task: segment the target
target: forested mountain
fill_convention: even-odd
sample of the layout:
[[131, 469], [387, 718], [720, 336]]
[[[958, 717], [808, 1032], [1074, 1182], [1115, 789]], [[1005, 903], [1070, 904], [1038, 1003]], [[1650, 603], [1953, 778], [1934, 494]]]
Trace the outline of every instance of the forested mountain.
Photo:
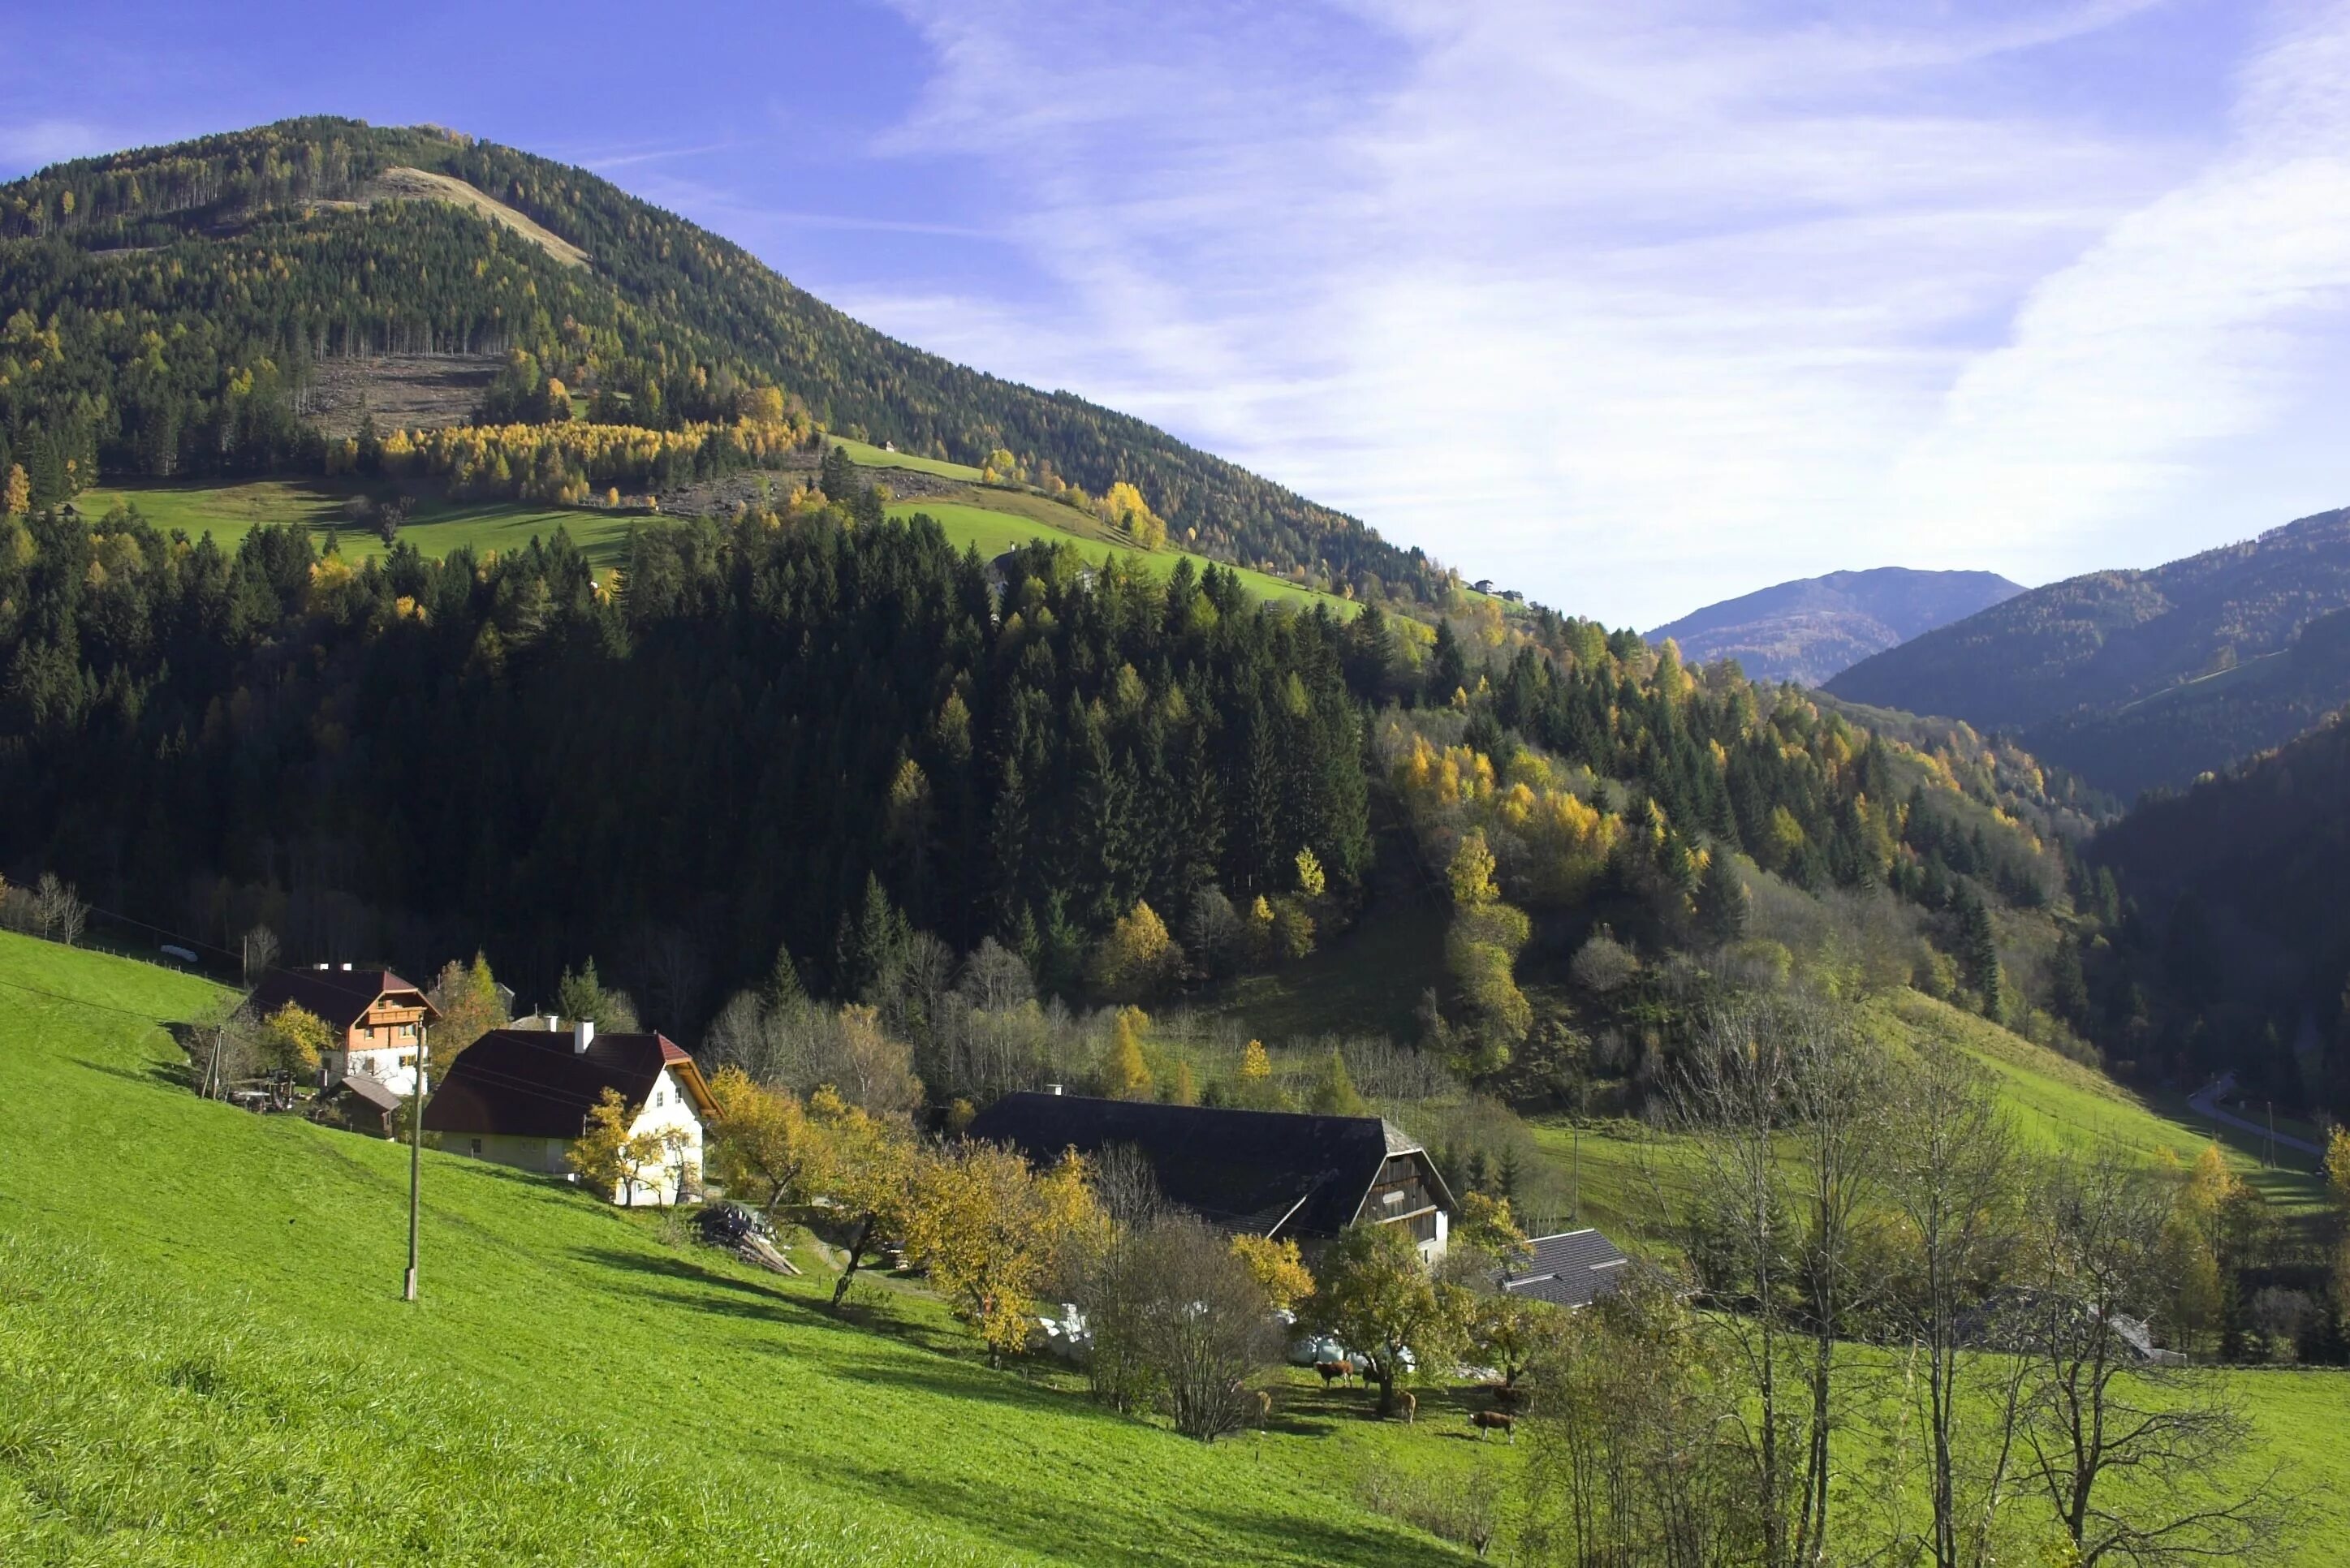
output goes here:
[[2350, 673], [2331, 630], [2318, 627], [2302, 648], [2303, 627], [2350, 604], [2350, 509], [2313, 515], [2243, 542], [2147, 570], [2095, 573], [2035, 589], [1863, 661], [1827, 682], [1829, 692], [1864, 703], [1961, 718], [1980, 728], [2004, 731], [2108, 790], [2126, 794], [2153, 784], [2184, 784], [2200, 773], [2293, 738], [2322, 713], [2350, 700]]
[[[576, 169], [433, 128], [375, 128], [351, 119], [313, 119], [63, 164], [0, 188], [0, 472], [22, 464], [37, 504], [59, 501], [99, 472], [119, 475], [250, 472], [326, 462], [325, 442], [303, 421], [322, 361], [381, 354], [527, 355], [529, 397], [551, 380], [589, 399], [594, 421], [652, 430], [805, 412], [837, 433], [977, 464], [1006, 451], [1023, 471], [1099, 493], [1126, 480], [1195, 548], [1247, 565], [1304, 566], [1365, 596], [1433, 597], [1439, 577], [1419, 552], [1399, 550], [1362, 525], [1133, 420], [1061, 391], [1048, 395], [960, 367], [884, 337], [799, 290], [737, 246]], [[542, 400], [496, 417], [571, 417]]]
[[2142, 1017], [2169, 1013], [2193, 1021], [2178, 1046], [2198, 1074], [2229, 1069], [2283, 1100], [2329, 1106], [2336, 1115], [2350, 1115], [2350, 724], [2338, 716], [2293, 743], [2177, 795], [2147, 801], [2095, 838], [2091, 854], [2099, 865], [2112, 868], [2138, 908], [2122, 933], [2126, 981]]
[[[1979, 905], [2040, 909], [2064, 898], [2065, 807], [2029, 765], [1964, 736], [1929, 749], [1887, 742], [1800, 701], [1544, 611], [1513, 630], [1482, 604], [1428, 628], [1367, 608], [1349, 622], [1250, 600], [1228, 573], [1084, 567], [1069, 546], [1025, 549], [1002, 581], [929, 524], [882, 522], [867, 497], [637, 529], [618, 580], [598, 585], [563, 537], [493, 557], [424, 558], [405, 544], [356, 569], [296, 530], [257, 528], [234, 554], [157, 531], [129, 511], [96, 520], [49, 511], [1, 523], [0, 867], [70, 876], [108, 906], [220, 942], [264, 920], [303, 953], [373, 952], [406, 962], [484, 943], [528, 988], [597, 953], [665, 1021], [695, 1020], [785, 947], [813, 989], [863, 996], [913, 932], [951, 956], [991, 939], [1026, 960], [1049, 994], [1112, 999], [1297, 956], [1344, 930], [1365, 907], [1377, 821], [1409, 825], [1438, 880], [1472, 828], [1492, 858], [1495, 888], [1575, 927], [1597, 909], [1663, 947], [1741, 929], [1735, 864], [1787, 909], [1837, 892], [1890, 888], [1948, 944]], [[1507, 1049], [1532, 1023], [1518, 1002], [1492, 1015], [1467, 980], [1455, 1009]], [[1806, 917], [1778, 938], [1814, 944], [1840, 917]], [[1149, 975], [1104, 964], [1138, 941]]]
[[1887, 567], [1842, 572], [1783, 583], [1699, 609], [1646, 634], [1653, 643], [1673, 639], [1692, 663], [1733, 658], [1754, 679], [1816, 686], [1859, 660], [2024, 591], [1998, 574], [1970, 571], [1929, 571]]

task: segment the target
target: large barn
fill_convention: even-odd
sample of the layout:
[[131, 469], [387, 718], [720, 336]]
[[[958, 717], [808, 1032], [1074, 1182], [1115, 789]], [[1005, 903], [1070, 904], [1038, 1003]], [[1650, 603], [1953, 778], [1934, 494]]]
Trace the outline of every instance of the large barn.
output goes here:
[[1443, 1254], [1457, 1206], [1431, 1158], [1419, 1144], [1384, 1119], [1191, 1106], [1039, 1093], [1008, 1095], [972, 1121], [969, 1137], [1014, 1147], [1033, 1162], [1046, 1165], [1070, 1148], [1091, 1158], [1117, 1146], [1130, 1146], [1149, 1164], [1165, 1198], [1227, 1231], [1320, 1244], [1357, 1221], [1405, 1226], [1430, 1262]]

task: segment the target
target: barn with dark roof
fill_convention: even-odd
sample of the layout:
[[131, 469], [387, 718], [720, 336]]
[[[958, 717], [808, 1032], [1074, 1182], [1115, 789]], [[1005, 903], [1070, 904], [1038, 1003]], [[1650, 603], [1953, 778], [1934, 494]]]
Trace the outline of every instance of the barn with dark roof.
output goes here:
[[490, 1031], [457, 1056], [426, 1106], [422, 1125], [447, 1150], [546, 1174], [567, 1174], [570, 1146], [587, 1131], [588, 1116], [608, 1089], [620, 1096], [630, 1136], [647, 1132], [669, 1140], [671, 1152], [659, 1167], [608, 1194], [616, 1203], [670, 1202], [700, 1185], [705, 1127], [717, 1114], [710, 1092], [691, 1055], [659, 1033], [598, 1033], [590, 1020], [565, 1029], [512, 1027]]
[[972, 1122], [968, 1137], [1012, 1146], [1035, 1164], [1050, 1163], [1070, 1148], [1091, 1158], [1118, 1146], [1129, 1146], [1148, 1162], [1165, 1198], [1227, 1231], [1319, 1244], [1357, 1221], [1404, 1225], [1430, 1261], [1443, 1253], [1456, 1205], [1428, 1152], [1399, 1128], [1378, 1117], [1356, 1117], [1180, 1106], [1041, 1093], [1007, 1095]]

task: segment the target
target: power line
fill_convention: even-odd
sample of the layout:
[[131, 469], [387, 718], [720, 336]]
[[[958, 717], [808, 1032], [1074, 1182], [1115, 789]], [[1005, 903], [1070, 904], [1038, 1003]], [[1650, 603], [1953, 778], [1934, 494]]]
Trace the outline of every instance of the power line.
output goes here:
[[73, 1005], [138, 1019], [153, 1026], [161, 1027], [163, 1022], [146, 1012], [117, 1007], [47, 991], [10, 980], [0, 979], [0, 985]]

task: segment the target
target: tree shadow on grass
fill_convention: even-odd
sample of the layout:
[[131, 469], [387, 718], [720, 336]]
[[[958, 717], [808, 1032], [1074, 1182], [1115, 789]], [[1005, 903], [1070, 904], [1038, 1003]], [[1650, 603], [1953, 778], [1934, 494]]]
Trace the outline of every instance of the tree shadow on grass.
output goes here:
[[1101, 1487], [1084, 1499], [1047, 1495], [1041, 1486], [1024, 1488], [1017, 1472], [1005, 1473], [990, 1484], [978, 1485], [866, 1467], [834, 1456], [795, 1453], [791, 1463], [842, 1489], [926, 1517], [954, 1521], [971, 1532], [1007, 1549], [1068, 1562], [1187, 1562], [1243, 1564], [1375, 1563], [1383, 1565], [1457, 1563], [1458, 1555], [1416, 1541], [1402, 1531], [1315, 1517], [1306, 1512], [1257, 1512], [1182, 1504], [1180, 1516], [1202, 1526], [1200, 1536], [1170, 1524], [1168, 1515], [1120, 1506], [1128, 1494], [1107, 1475]]
[[161, 1087], [193, 1098], [193, 1090], [188, 1065], [152, 1061], [140, 1069], [78, 1057], [67, 1059], [74, 1065], [145, 1087]]

